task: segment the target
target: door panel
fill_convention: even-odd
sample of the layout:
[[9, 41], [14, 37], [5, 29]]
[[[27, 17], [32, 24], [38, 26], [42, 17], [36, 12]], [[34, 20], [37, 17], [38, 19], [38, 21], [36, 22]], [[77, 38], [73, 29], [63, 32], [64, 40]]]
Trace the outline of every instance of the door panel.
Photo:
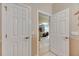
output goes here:
[[22, 36], [22, 15], [23, 17], [22, 12], [22, 7], [18, 6], [17, 9], [18, 7], [17, 11], [18, 10], [17, 14], [18, 16], [17, 30], [18, 35], [17, 33], [17, 35], [18, 39], [17, 37], [18, 42], [17, 46], [18, 44], [18, 55], [22, 55], [22, 47], [23, 49], [22, 45], [23, 41]]
[[[23, 13], [24, 17], [23, 18], [23, 22], [22, 22], [23, 24], [22, 29], [23, 27], [23, 34], [22, 32], [23, 36], [23, 48], [24, 46], [23, 51], [23, 55], [27, 55], [29, 52], [28, 47], [27, 49], [28, 46], [29, 41], [28, 43], [29, 39], [30, 38], [27, 39], [26, 37], [29, 37], [29, 27], [28, 22], [29, 24], [28, 20], [29, 22], [28, 17], [28, 8], [27, 11], [24, 7], [23, 9]], [[27, 52], [27, 53], [26, 54], [26, 52]]]
[[18, 44], [17, 46], [18, 41], [17, 38], [18, 40], [17, 35], [18, 34], [17, 30], [18, 32], [17, 28], [18, 18], [17, 20], [18, 17], [17, 11], [18, 12], [17, 8], [18, 10], [17, 6], [13, 6], [13, 11], [14, 9], [13, 14], [13, 19], [14, 17], [13, 22], [13, 44], [14, 42], [13, 49], [13, 55], [16, 55], [14, 56], [18, 55], [18, 51], [17, 53], [18, 49]]
[[7, 9], [7, 13], [6, 17], [7, 15], [6, 24], [6, 30], [7, 34], [6, 32], [7, 38], [6, 36], [7, 42], [6, 40], [7, 46], [7, 51], [6, 51], [8, 55], [13, 55], [13, 42], [12, 44], [13, 40], [13, 13], [12, 10], [13, 12], [12, 8], [13, 9], [10, 4], [9, 7]]

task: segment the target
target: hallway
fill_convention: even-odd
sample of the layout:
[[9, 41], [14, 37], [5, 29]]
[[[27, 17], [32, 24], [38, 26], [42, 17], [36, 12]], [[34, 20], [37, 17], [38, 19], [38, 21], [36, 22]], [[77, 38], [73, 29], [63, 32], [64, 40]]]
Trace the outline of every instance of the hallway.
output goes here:
[[40, 52], [39, 50], [40, 55], [48, 54], [49, 50], [49, 37], [45, 37], [41, 39], [40, 44]]
[[[64, 3], [45, 3], [47, 4], [41, 3], [42, 4], [36, 3], [22, 3], [24, 4], [16, 3], [17, 4], [13, 3], [9, 4], [10, 3], [0, 3], [0, 23], [1, 21], [0, 26], [0, 55], [5, 56], [37, 56], [39, 51], [39, 56], [56, 56], [56, 55], [59, 56], [79, 56], [79, 46], [78, 48], [79, 42], [79, 4], [77, 3], [78, 4]], [[53, 53], [54, 51], [55, 55]], [[51, 52], [49, 51], [53, 51]]]

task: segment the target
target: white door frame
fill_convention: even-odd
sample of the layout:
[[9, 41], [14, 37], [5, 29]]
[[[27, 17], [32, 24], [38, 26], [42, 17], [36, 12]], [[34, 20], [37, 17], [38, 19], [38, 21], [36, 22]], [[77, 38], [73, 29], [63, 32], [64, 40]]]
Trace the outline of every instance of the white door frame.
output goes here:
[[[49, 16], [49, 24], [50, 25], [50, 20], [51, 20], [52, 13], [50, 13], [37, 9], [37, 54], [39, 57], [39, 44], [40, 46], [39, 41], [39, 29], [38, 31], [39, 27], [39, 13], [41, 13], [45, 15]], [[49, 52], [50, 50], [50, 43], [49, 45]], [[49, 44], [50, 42], [50, 36], [49, 38]], [[49, 29], [49, 33], [50, 33], [50, 31]], [[51, 27], [49, 26], [49, 28]]]
[[[2, 3], [2, 55], [4, 55], [5, 51], [4, 52], [4, 47], [5, 41], [4, 43], [5, 35], [5, 21], [6, 15], [5, 8], [3, 7], [7, 6], [8, 3], [4, 3], [3, 5]], [[32, 23], [31, 20], [32, 22], [31, 17], [31, 7], [25, 4], [22, 4], [18, 3], [20, 4], [14, 3], [12, 4], [14, 4], [28, 8], [29, 8], [29, 13], [30, 17], [29, 15], [30, 23], [31, 26], [32, 24]], [[32, 53], [32, 27], [30, 27], [30, 36], [31, 42], [30, 40], [31, 44], [30, 42], [31, 46], [30, 44], [31, 47], [30, 54], [31, 57]]]

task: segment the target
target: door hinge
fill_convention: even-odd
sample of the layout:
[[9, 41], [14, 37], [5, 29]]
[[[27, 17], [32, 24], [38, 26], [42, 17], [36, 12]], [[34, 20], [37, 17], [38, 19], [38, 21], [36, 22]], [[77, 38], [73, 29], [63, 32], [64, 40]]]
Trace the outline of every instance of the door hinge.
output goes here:
[[4, 7], [7, 12], [7, 6], [4, 6]]

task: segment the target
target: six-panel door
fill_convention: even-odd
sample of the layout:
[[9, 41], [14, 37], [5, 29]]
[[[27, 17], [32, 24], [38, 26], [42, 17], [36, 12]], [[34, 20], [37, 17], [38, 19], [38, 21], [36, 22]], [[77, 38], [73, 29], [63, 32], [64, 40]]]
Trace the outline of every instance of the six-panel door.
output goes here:
[[21, 6], [23, 5], [15, 4], [6, 4], [6, 8], [8, 9], [3, 8], [6, 10], [4, 10], [5, 12], [6, 19], [4, 19], [6, 24], [4, 26], [6, 27], [5, 30], [6, 28], [5, 32], [6, 30], [5, 34], [4, 38], [5, 37], [4, 41], [7, 41], [5, 43], [3, 42], [5, 45], [4, 44], [5, 48], [6, 49], [2, 49], [5, 51], [3, 55], [10, 55], [14, 56], [12, 55], [19, 56], [27, 56], [31, 55], [31, 35], [30, 37], [31, 33], [31, 30], [30, 32], [31, 25], [30, 20], [31, 22], [30, 17], [30, 9], [27, 7]]
[[52, 52], [53, 52], [57, 55], [60, 56], [64, 56], [69, 55], [69, 9], [65, 9], [65, 10], [59, 12], [55, 14], [53, 14], [53, 16], [51, 20], [50, 21], [50, 43], [51, 47], [50, 45]]

